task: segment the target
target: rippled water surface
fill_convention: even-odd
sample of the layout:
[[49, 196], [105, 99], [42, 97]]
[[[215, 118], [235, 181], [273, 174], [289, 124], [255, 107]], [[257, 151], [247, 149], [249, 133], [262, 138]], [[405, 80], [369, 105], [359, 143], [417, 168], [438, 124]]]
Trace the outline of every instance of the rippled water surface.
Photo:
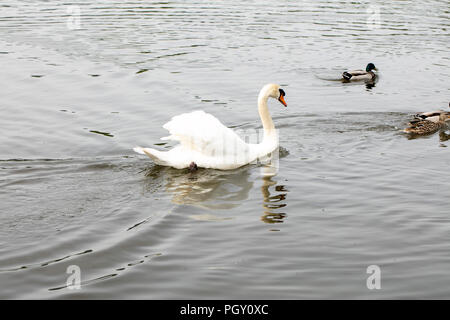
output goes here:
[[[131, 1], [3, 1], [0, 5], [0, 81], [0, 298], [148, 298], [152, 299], [207, 298], [256, 298], [450, 298], [450, 245], [449, 130], [414, 140], [400, 132], [413, 113], [448, 108], [450, 88], [450, 6], [447, 0], [382, 2], [372, 1], [179, 1], [175, 2]], [[252, 164], [233, 171], [201, 170], [195, 173], [156, 166], [148, 159], [131, 151], [135, 145], [152, 146], [161, 150], [174, 146], [158, 139], [167, 134], [161, 126], [174, 115], [202, 108], [237, 130], [261, 129], [255, 101], [260, 88], [267, 82], [280, 83], [285, 90], [288, 109], [272, 101], [269, 106], [280, 135], [281, 150], [278, 173], [271, 177], [262, 175], [263, 166]], [[373, 85], [335, 81], [346, 68], [363, 68], [371, 61], [380, 69], [378, 81]], [[381, 290], [367, 290], [368, 265], [381, 267]], [[70, 264], [81, 268], [81, 290], [70, 290], [66, 286]], [[371, 19], [379, 9], [379, 20]]]

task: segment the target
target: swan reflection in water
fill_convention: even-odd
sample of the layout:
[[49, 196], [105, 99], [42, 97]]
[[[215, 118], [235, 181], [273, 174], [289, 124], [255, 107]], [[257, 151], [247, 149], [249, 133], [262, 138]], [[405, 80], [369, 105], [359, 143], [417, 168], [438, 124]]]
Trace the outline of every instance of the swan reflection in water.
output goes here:
[[[158, 166], [153, 166], [145, 170], [145, 174], [147, 178], [145, 184], [145, 193], [149, 192], [153, 193], [163, 189], [172, 196], [172, 202], [181, 205], [192, 205], [209, 211], [214, 210], [225, 210], [235, 208], [244, 204], [247, 200], [254, 185], [254, 181], [251, 177], [252, 168], [248, 166], [233, 170], [226, 171], [207, 169], [200, 169], [194, 172], [187, 170], [179, 170], [168, 167]], [[262, 184], [261, 189], [262, 197], [261, 201], [263, 210], [261, 220], [266, 223], [281, 223], [286, 216], [284, 212], [278, 211], [286, 206], [287, 191], [284, 186], [278, 185], [274, 177], [276, 176], [276, 170], [272, 170], [268, 165], [261, 168], [262, 174]], [[231, 218], [222, 216], [210, 214], [195, 215], [190, 217], [199, 220], [226, 220]]]
[[[278, 223], [282, 223], [284, 219], [287, 215], [283, 212], [278, 211], [287, 206], [286, 201], [287, 191], [283, 185], [277, 185], [277, 182], [272, 180], [272, 176], [263, 176], [263, 185], [261, 189], [263, 196], [263, 205], [264, 211], [261, 220], [266, 223], [273, 224]], [[272, 195], [269, 188], [274, 186]]]

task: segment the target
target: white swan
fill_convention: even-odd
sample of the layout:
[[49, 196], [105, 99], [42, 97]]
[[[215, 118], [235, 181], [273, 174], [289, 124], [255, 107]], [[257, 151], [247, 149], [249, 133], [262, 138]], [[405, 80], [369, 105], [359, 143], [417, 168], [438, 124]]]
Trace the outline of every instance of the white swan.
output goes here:
[[170, 166], [178, 169], [199, 167], [226, 170], [238, 168], [270, 153], [278, 147], [278, 136], [267, 106], [268, 97], [278, 99], [284, 106], [288, 106], [284, 99], [285, 93], [277, 84], [267, 84], [261, 90], [258, 97], [258, 109], [264, 131], [263, 141], [258, 144], [245, 143], [233, 130], [223, 125], [219, 120], [210, 114], [200, 111], [196, 111], [175, 116], [162, 127], [170, 131], [170, 136], [160, 139], [180, 141], [180, 143], [170, 150], [164, 152], [149, 148], [134, 147], [134, 151], [148, 156], [158, 165]]

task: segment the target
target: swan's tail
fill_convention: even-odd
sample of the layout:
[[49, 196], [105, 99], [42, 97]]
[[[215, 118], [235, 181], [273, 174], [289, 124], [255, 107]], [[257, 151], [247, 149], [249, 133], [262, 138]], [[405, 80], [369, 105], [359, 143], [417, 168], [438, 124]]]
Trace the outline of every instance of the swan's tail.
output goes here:
[[162, 152], [159, 151], [154, 149], [148, 148], [136, 147], [132, 149], [139, 154], [144, 154], [151, 158], [156, 164], [163, 165], [167, 165], [166, 161], [163, 160], [161, 156]]

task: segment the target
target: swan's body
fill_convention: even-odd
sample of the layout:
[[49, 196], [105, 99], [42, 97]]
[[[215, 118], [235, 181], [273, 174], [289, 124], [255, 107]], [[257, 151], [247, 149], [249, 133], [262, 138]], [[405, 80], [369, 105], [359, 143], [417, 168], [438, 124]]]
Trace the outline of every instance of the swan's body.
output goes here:
[[446, 112], [441, 110], [436, 111], [421, 113], [415, 115], [413, 120], [411, 120], [408, 127], [404, 129], [404, 132], [417, 135], [424, 135], [431, 134], [439, 130], [447, 127], [446, 121], [450, 119], [450, 112]]
[[164, 152], [149, 148], [135, 147], [134, 151], [148, 156], [158, 165], [170, 166], [179, 169], [188, 168], [193, 166], [225, 170], [238, 168], [270, 153], [278, 147], [278, 137], [271, 117], [268, 110], [267, 101], [269, 97], [276, 98], [286, 105], [284, 101], [284, 91], [274, 84], [268, 84], [261, 89], [258, 98], [258, 109], [264, 129], [264, 137], [262, 142], [258, 144], [245, 143], [234, 131], [224, 125], [214, 116], [203, 111], [196, 111], [175, 116], [162, 127], [169, 131], [170, 135], [161, 139], [179, 141], [177, 145], [169, 151]]
[[363, 70], [359, 70], [345, 71], [342, 75], [344, 81], [349, 81], [374, 80], [376, 76], [376, 74], [371, 70], [377, 70], [374, 64], [370, 62], [367, 66], [365, 71]]

